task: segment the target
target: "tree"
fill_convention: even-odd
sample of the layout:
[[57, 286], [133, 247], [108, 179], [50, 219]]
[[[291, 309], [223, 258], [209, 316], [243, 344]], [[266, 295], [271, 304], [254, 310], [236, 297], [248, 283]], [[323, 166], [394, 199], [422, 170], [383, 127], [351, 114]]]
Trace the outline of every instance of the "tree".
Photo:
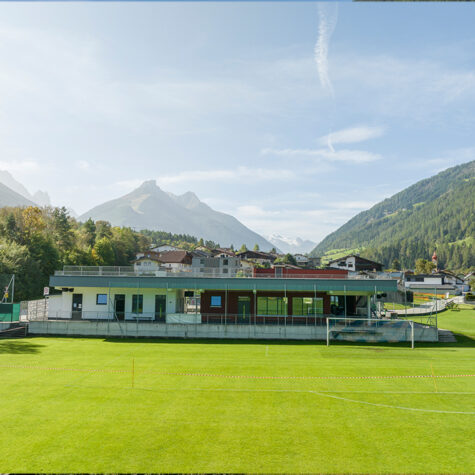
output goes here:
[[53, 210], [52, 217], [53, 233], [61, 252], [64, 252], [71, 249], [74, 244], [74, 235], [72, 231], [72, 227], [69, 219], [69, 215], [67, 210], [64, 206], [60, 208], [56, 208]]
[[100, 239], [104, 237], [110, 238], [112, 237], [111, 224], [108, 222], [103, 220], [99, 220], [95, 222], [96, 230], [96, 240]]
[[96, 226], [94, 222], [90, 217], [84, 224], [83, 227], [85, 238], [86, 244], [89, 246], [93, 247], [95, 242], [96, 236]]
[[296, 259], [295, 258], [292, 254], [288, 253], [284, 256], [275, 260], [274, 263], [280, 263], [292, 265], [297, 265]]
[[40, 268], [37, 261], [32, 259], [27, 247], [14, 242], [0, 241], [0, 274], [16, 274], [15, 285], [15, 293], [14, 297], [16, 301], [31, 299], [40, 295], [43, 287], [48, 282], [41, 278]]
[[114, 249], [111, 242], [109, 238], [105, 237], [100, 238], [102, 239], [97, 240], [93, 249], [92, 250], [92, 256], [96, 265], [105, 266], [109, 266], [114, 265], [115, 258]]
[[397, 270], [401, 270], [401, 265], [398, 259], [397, 258], [392, 261], [392, 269]]
[[420, 258], [416, 260], [415, 265], [415, 273], [418, 274], [430, 274], [435, 267], [434, 263], [425, 259], [420, 259]]
[[254, 246], [253, 250], [255, 251], [259, 251], [259, 245], [256, 243]]
[[475, 278], [473, 277], [472, 277], [469, 282], [470, 288], [473, 291], [475, 291]]
[[245, 244], [242, 244], [241, 249], [240, 247], [239, 252], [246, 252], [248, 250]]
[[271, 254], [277, 254], [276, 248], [274, 246], [270, 251]]
[[23, 210], [22, 214], [23, 224], [24, 238], [24, 242], [28, 241], [32, 235], [36, 233], [40, 233], [46, 227], [43, 217], [42, 212], [39, 207], [33, 206], [29, 206]]

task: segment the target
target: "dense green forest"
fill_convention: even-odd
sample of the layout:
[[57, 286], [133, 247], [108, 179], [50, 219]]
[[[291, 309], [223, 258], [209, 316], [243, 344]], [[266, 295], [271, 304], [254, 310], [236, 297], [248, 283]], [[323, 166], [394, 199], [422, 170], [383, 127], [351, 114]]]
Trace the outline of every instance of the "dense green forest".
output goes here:
[[412, 268], [417, 258], [430, 258], [434, 250], [437, 251], [440, 267], [460, 271], [475, 267], [475, 161], [472, 162], [448, 169], [431, 178], [423, 180], [374, 206], [370, 210], [360, 213], [327, 237], [312, 251], [312, 255], [323, 255], [332, 249], [355, 248], [362, 248], [361, 255], [381, 262], [388, 268], [396, 258], [404, 268]]
[[[10, 207], [0, 208], [0, 275], [16, 274], [15, 295], [16, 301], [41, 297], [43, 287], [48, 285], [49, 276], [65, 265], [95, 265], [128, 266], [136, 253], [150, 248], [150, 244], [170, 244], [187, 249], [191, 249], [204, 242], [192, 236], [180, 235], [157, 231], [134, 231], [127, 227], [113, 227], [106, 221], [88, 221], [81, 223], [70, 216], [65, 208], [59, 208], [28, 206], [30, 207]], [[215, 247], [218, 245], [206, 240], [207, 245]]]

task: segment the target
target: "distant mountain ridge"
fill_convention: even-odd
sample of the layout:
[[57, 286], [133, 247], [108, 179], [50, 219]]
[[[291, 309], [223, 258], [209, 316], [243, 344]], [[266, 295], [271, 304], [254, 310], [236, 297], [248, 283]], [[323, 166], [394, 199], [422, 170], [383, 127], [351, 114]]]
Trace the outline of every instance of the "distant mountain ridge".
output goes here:
[[27, 199], [31, 204], [35, 204], [41, 206], [47, 206], [51, 205], [50, 198], [47, 192], [38, 190], [33, 195], [19, 182], [7, 171], [3, 170], [0, 170], [0, 182], [16, 193]]
[[140, 187], [121, 197], [107, 202], [93, 208], [80, 216], [79, 220], [84, 221], [91, 217], [94, 221], [105, 220], [116, 226], [127, 226], [137, 229], [164, 230], [178, 234], [187, 234], [201, 237], [219, 243], [223, 246], [229, 246], [233, 244], [236, 248], [244, 244], [251, 249], [257, 243], [262, 250], [269, 250], [274, 246], [265, 239], [245, 226], [232, 216], [214, 210], [200, 200], [194, 193], [190, 192], [178, 195], [161, 190], [153, 179], [143, 183]]
[[364, 248], [363, 254], [368, 257], [379, 259], [389, 267], [395, 258], [407, 267], [414, 266], [414, 259], [419, 257], [430, 258], [431, 253], [436, 248], [441, 262], [447, 267], [456, 268], [467, 268], [475, 265], [475, 249], [470, 238], [475, 236], [475, 160], [446, 170], [432, 177], [422, 180], [354, 217], [318, 244], [310, 254], [320, 256], [333, 249], [356, 248]]
[[0, 207], [4, 207], [9, 206], [13, 207], [20, 206], [31, 206], [35, 204], [23, 196], [21, 194], [17, 193], [2, 183], [0, 183]]
[[273, 234], [269, 236], [265, 236], [267, 240], [273, 244], [277, 249], [284, 253], [299, 254], [305, 254], [309, 252], [316, 246], [315, 242], [308, 240], [304, 240], [299, 237], [295, 238], [291, 238], [283, 236], [279, 234]]

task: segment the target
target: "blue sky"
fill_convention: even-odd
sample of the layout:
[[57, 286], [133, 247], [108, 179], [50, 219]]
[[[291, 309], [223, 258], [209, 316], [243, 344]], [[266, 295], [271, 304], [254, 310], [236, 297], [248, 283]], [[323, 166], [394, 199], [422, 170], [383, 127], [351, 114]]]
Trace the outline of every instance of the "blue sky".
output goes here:
[[124, 194], [148, 179], [155, 179], [163, 189], [177, 194], [190, 190], [215, 209], [232, 214], [262, 235], [274, 233], [318, 241], [358, 212], [417, 181], [446, 168], [475, 158], [475, 11], [471, 3], [312, 3], [308, 2], [220, 3], [0, 3], [0, 169], [7, 169], [32, 192], [40, 188], [49, 191], [54, 205], [66, 205], [81, 213], [95, 205]]

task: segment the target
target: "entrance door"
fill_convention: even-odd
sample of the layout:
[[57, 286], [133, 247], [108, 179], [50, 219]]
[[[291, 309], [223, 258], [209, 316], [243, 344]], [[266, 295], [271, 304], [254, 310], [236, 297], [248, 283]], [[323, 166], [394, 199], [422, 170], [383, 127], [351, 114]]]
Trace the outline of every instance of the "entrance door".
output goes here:
[[115, 318], [117, 318], [117, 320], [124, 320], [125, 310], [125, 295], [123, 294], [116, 294], [114, 297], [114, 308]]
[[82, 317], [82, 306], [83, 294], [73, 294], [72, 299], [72, 319], [75, 320], [80, 320]]
[[251, 300], [249, 296], [239, 296], [238, 299], [238, 306], [237, 304], [238, 312], [238, 322], [244, 324], [249, 323], [250, 318]]
[[166, 322], [166, 295], [156, 295], [155, 298], [155, 320], [161, 322]]

